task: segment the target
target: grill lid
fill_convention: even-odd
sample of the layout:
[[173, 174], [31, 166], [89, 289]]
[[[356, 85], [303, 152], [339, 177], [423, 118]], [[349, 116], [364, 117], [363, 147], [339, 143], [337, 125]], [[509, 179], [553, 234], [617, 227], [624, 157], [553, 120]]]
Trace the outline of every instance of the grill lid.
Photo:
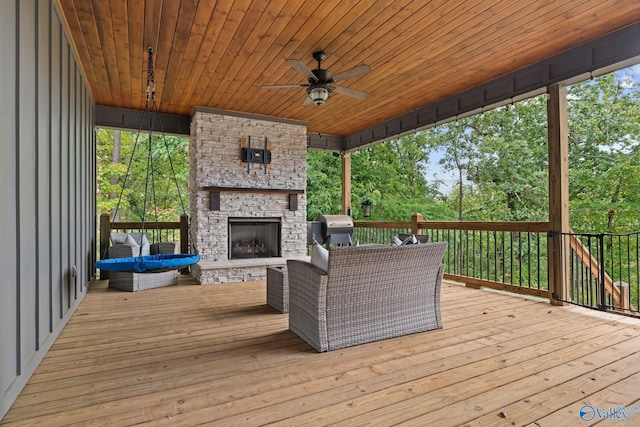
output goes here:
[[337, 234], [352, 234], [354, 226], [353, 221], [351, 217], [347, 215], [320, 215], [317, 219], [322, 225], [322, 231], [325, 237]]

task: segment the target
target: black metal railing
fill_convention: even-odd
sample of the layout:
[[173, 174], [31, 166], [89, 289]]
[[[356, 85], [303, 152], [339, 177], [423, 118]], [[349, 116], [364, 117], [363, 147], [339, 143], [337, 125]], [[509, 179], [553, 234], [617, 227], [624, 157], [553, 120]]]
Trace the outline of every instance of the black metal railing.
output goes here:
[[553, 236], [560, 236], [562, 282], [568, 283], [563, 301], [587, 307], [631, 315], [640, 316], [640, 232], [622, 234], [550, 233], [547, 223], [528, 223], [440, 222], [415, 220], [411, 222], [356, 222], [353, 235], [354, 241], [363, 244], [377, 243], [389, 245], [393, 237], [403, 233], [417, 232], [429, 235], [429, 241], [446, 241], [449, 245], [445, 257], [445, 277], [471, 285], [490, 287], [550, 298], [559, 298], [550, 294], [550, 243]]
[[353, 243], [361, 245], [366, 244], [384, 244], [388, 245], [392, 243], [392, 239], [402, 234], [407, 234], [412, 232], [410, 226], [404, 227], [368, 227], [358, 226], [353, 229], [352, 239]]
[[401, 233], [411, 233], [412, 228], [418, 227], [421, 233], [429, 235], [429, 242], [444, 241], [449, 245], [444, 257], [445, 277], [469, 284], [509, 290], [538, 296], [549, 297], [548, 251], [547, 236], [548, 228], [547, 223], [502, 223], [440, 222], [424, 221], [413, 225], [409, 222], [383, 223], [357, 222], [353, 234], [354, 240], [361, 244], [370, 243], [390, 244], [393, 237]]
[[525, 231], [481, 230], [457, 230], [429, 230], [430, 241], [445, 241], [449, 243], [449, 249], [445, 257], [447, 272], [453, 275], [487, 281], [501, 283], [528, 289], [549, 290], [548, 273], [548, 255], [546, 233]]
[[567, 233], [561, 234], [565, 266], [564, 270], [568, 276], [568, 293], [567, 302], [587, 307], [638, 316], [640, 304], [640, 269], [639, 265], [640, 257], [640, 232], [620, 234], [609, 234]]

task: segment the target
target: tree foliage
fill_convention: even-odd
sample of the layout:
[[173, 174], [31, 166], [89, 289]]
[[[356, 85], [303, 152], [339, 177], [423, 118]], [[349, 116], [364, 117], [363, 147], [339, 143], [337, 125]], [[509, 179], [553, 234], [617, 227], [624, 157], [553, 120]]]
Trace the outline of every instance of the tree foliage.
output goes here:
[[570, 201], [572, 225], [579, 224], [582, 232], [626, 232], [640, 230], [640, 88], [637, 82], [622, 73], [611, 73], [570, 87], [568, 108], [570, 131], [569, 136], [570, 152]]
[[[408, 220], [412, 213], [420, 212], [434, 219], [444, 219], [451, 215], [447, 207], [436, 200], [438, 193], [433, 187], [428, 185], [425, 176], [429, 152], [424, 135], [417, 134], [407, 136], [357, 151], [351, 155], [352, 181], [352, 214], [355, 219], [364, 219], [361, 205], [363, 201], [368, 200], [372, 202], [371, 220]], [[307, 216], [310, 221], [322, 214], [337, 214], [341, 212], [341, 159], [330, 153], [318, 151], [310, 151], [307, 156], [308, 169], [307, 186], [308, 209]]]
[[[421, 212], [429, 219], [496, 221], [544, 221], [548, 219], [548, 163], [546, 95], [540, 95], [476, 115], [459, 119], [415, 134], [360, 150], [352, 154], [352, 197], [354, 218], [361, 218], [360, 202], [368, 198], [373, 204], [371, 220], [408, 220], [412, 212]], [[568, 87], [568, 94], [571, 226], [576, 232], [626, 232], [640, 229], [640, 93], [637, 73], [630, 76], [628, 69]], [[320, 213], [339, 213], [341, 204], [340, 159], [326, 153], [310, 152], [308, 156], [308, 217], [312, 220]], [[425, 179], [434, 149], [440, 154], [437, 165], [444, 170], [455, 173], [457, 183], [449, 193], [443, 194], [437, 184], [428, 184]]]
[[120, 219], [127, 221], [156, 221], [177, 221], [179, 216], [187, 211], [188, 195], [188, 138], [181, 137], [153, 135], [151, 139], [151, 150], [149, 151], [149, 134], [121, 131], [120, 155], [121, 163], [113, 163], [114, 139], [114, 130], [97, 129], [98, 212], [112, 214], [117, 207]]
[[455, 171], [458, 177], [457, 186], [448, 199], [449, 206], [456, 207], [459, 220], [510, 221], [532, 221], [545, 219], [547, 210], [544, 204], [548, 199], [547, 182], [546, 121], [544, 96], [540, 96], [502, 107], [481, 114], [468, 117], [426, 131], [429, 141], [445, 153], [439, 161], [443, 169]]

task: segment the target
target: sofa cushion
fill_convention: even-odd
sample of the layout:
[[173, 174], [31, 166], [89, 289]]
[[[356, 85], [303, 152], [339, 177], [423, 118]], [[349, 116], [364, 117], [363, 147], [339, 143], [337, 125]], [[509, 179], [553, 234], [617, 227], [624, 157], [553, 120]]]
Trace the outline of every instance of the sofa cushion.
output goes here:
[[398, 236], [400, 240], [405, 241], [408, 237], [413, 236], [414, 239], [417, 240], [417, 244], [424, 244], [429, 242], [429, 236], [428, 234], [420, 235], [403, 233], [399, 233], [399, 235]]
[[417, 244], [417, 242], [416, 238], [412, 235], [408, 235], [408, 237], [404, 238], [404, 239], [400, 237], [394, 236], [392, 237], [392, 241], [391, 246], [397, 246], [410, 245]]
[[120, 233], [112, 232], [110, 236], [113, 244], [124, 244], [126, 240], [129, 235], [128, 233]]
[[429, 235], [419, 235], [417, 236], [413, 234], [406, 234], [400, 233], [399, 236], [393, 236], [391, 246], [413, 245], [418, 244], [423, 244], [428, 242]]
[[125, 239], [124, 243], [123, 244], [132, 248], [133, 250], [133, 255], [135, 256], [139, 256], [140, 254], [140, 250], [141, 250], [140, 246], [131, 235], [128, 234]]
[[146, 233], [111, 233], [111, 239], [113, 244], [125, 244], [134, 248], [134, 252], [137, 257], [140, 252], [140, 247], [142, 250], [141, 256], [145, 256], [150, 255], [150, 246], [147, 235]]
[[150, 246], [147, 235], [146, 233], [130, 233], [130, 234], [134, 239], [139, 246], [141, 246], [142, 252], [142, 256], [145, 256], [150, 255]]
[[321, 269], [325, 272], [327, 272], [328, 268], [329, 251], [316, 242], [312, 248], [311, 263]]

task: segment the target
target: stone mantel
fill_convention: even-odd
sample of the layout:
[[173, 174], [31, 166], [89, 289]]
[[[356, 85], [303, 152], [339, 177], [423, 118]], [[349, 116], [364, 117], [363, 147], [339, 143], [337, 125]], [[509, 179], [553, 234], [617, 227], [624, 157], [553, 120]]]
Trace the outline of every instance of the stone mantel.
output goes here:
[[298, 209], [298, 203], [297, 196], [301, 194], [305, 194], [305, 190], [295, 189], [269, 188], [230, 187], [208, 186], [201, 188], [201, 191], [206, 191], [210, 193], [210, 210], [220, 210], [221, 207], [220, 202], [220, 192], [243, 193], [266, 194], [286, 194], [289, 198], [289, 210], [294, 211]]
[[298, 194], [304, 194], [305, 191], [300, 189], [269, 188], [260, 188], [238, 187], [205, 186], [201, 188], [202, 191], [215, 192], [236, 192], [259, 193], [275, 193]]

